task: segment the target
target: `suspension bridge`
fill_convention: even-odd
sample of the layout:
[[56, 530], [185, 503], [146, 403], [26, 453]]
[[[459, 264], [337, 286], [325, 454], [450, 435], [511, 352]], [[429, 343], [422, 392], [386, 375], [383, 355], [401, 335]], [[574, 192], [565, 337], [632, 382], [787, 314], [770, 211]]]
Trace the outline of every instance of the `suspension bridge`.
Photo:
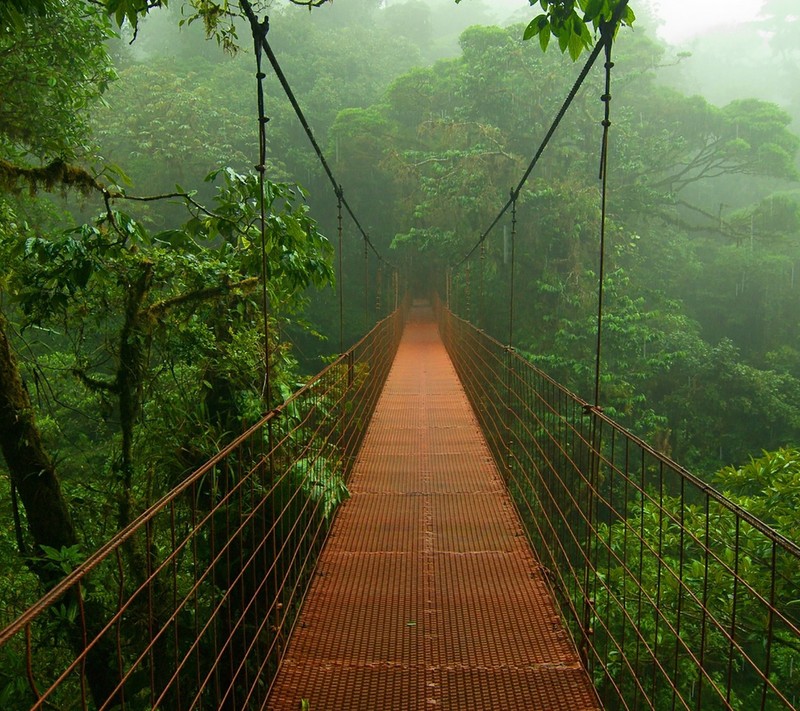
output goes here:
[[[412, 709], [799, 709], [800, 548], [611, 420], [599, 406], [603, 220], [601, 239], [595, 400], [584, 402], [513, 350], [513, 307], [509, 314], [509, 343], [500, 343], [452, 313], [435, 293], [395, 299], [395, 310], [363, 338], [84, 560], [0, 633], [0, 652], [16, 669], [15, 683], [31, 709], [306, 709], [310, 711]], [[381, 257], [356, 219], [317, 144], [266, 40], [266, 25], [252, 16], [259, 76], [260, 174], [264, 174], [263, 48], [296, 109], [336, 192], [341, 246], [342, 210], [347, 210], [372, 252]], [[512, 215], [512, 249], [518, 194], [595, 59], [606, 49], [605, 120], [609, 127], [611, 32], [605, 31], [529, 168], [496, 218], [460, 264], [467, 263], [506, 212]], [[600, 160], [604, 214], [606, 136]]]
[[291, 708], [306, 696], [312, 708], [367, 709], [408, 708], [443, 708], [598, 709], [592, 686], [560, 621], [540, 568], [533, 556], [512, 503], [445, 350], [429, 308], [417, 307], [412, 310], [395, 359], [350, 478], [353, 497], [337, 518], [272, 695], [268, 708]]
[[[436, 323], [429, 305], [401, 307], [280, 407], [272, 411], [87, 559], [0, 634], [0, 650], [19, 660], [33, 709], [498, 709], [797, 709], [799, 685], [791, 663], [800, 650], [800, 619], [796, 599], [800, 549], [537, 370], [514, 352], [438, 305]], [[335, 518], [327, 507], [341, 474], [353, 493]]]

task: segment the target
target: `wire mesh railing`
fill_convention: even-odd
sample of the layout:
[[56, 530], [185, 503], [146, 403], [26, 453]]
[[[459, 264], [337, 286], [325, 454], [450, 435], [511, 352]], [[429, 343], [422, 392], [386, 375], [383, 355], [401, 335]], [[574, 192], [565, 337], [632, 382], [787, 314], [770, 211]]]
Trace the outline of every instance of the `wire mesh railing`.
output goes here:
[[800, 692], [800, 548], [562, 387], [513, 351], [441, 307], [439, 311], [441, 334], [520, 514], [524, 526], [586, 666], [607, 709], [798, 709]]
[[346, 481], [356, 453], [392, 363], [401, 334], [403, 317], [401, 308], [284, 403], [224, 449], [71, 572], [44, 597], [0, 633], [0, 663], [5, 679], [3, 708], [58, 709], [262, 709], [337, 504], [347, 496]]

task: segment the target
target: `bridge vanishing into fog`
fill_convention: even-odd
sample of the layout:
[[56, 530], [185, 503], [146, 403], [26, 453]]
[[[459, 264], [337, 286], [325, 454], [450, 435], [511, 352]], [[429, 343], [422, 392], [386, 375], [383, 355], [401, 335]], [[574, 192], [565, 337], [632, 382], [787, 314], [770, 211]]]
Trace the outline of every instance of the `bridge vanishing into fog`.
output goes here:
[[512, 501], [444, 347], [430, 308], [415, 308], [406, 327], [396, 357], [354, 465], [349, 485], [352, 496], [336, 518], [267, 708], [292, 709], [305, 697], [312, 709], [592, 709], [599, 708], [592, 684], [561, 621], [542, 569], [533, 554]]

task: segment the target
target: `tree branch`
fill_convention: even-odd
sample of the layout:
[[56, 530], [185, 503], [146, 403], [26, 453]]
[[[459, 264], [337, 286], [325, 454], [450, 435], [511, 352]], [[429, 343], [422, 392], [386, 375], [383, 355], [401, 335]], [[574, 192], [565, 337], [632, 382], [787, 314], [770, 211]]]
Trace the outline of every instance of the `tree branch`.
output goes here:
[[88, 194], [93, 191], [105, 192], [106, 188], [101, 184], [97, 182], [96, 178], [83, 168], [67, 163], [63, 159], [59, 158], [45, 166], [37, 168], [15, 165], [7, 161], [0, 159], [0, 187], [12, 192], [18, 191], [20, 182], [26, 182], [32, 195], [41, 187], [51, 192], [57, 185], [64, 189], [70, 188], [75, 189], [84, 194]]
[[199, 211], [208, 216], [231, 224], [235, 226], [236, 221], [213, 212], [200, 203], [194, 200], [191, 193], [185, 192], [177, 192], [167, 193], [149, 196], [141, 196], [129, 195], [122, 192], [106, 192], [108, 199], [122, 199], [137, 202], [149, 202], [162, 200], [179, 198], [183, 200], [194, 207]]
[[148, 202], [169, 199], [180, 198], [207, 216], [235, 225], [235, 221], [215, 213], [194, 199], [189, 192], [175, 192], [149, 196], [140, 196], [128, 195], [120, 191], [111, 191], [84, 168], [71, 164], [59, 158], [45, 166], [36, 168], [16, 165], [0, 158], [0, 188], [13, 192], [18, 191], [20, 182], [26, 183], [32, 195], [42, 188], [51, 192], [57, 187], [64, 189], [75, 189], [85, 195], [95, 192], [102, 193], [111, 225], [116, 226], [110, 204], [110, 200], [121, 199], [139, 202]]
[[332, 2], [332, 0], [288, 0], [293, 4], [300, 6], [308, 7], [310, 11], [310, 9], [315, 7], [319, 7], [329, 2]]
[[79, 368], [73, 368], [71, 373], [75, 376], [90, 390], [103, 392], [118, 393], [118, 386], [116, 380], [112, 381], [104, 380], [90, 376], [86, 372]]
[[252, 277], [233, 283], [224, 283], [220, 285], [186, 293], [157, 302], [144, 310], [142, 314], [152, 318], [157, 318], [170, 309], [183, 304], [211, 299], [231, 292], [235, 290], [249, 290], [256, 287], [259, 281], [259, 277]]

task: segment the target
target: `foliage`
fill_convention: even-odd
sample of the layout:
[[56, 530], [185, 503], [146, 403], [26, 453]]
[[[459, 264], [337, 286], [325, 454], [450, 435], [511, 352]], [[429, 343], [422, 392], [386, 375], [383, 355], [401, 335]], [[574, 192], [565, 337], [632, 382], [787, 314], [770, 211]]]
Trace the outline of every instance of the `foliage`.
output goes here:
[[800, 451], [796, 448], [782, 448], [774, 451], [764, 451], [760, 457], [751, 457], [749, 462], [739, 467], [728, 466], [721, 469], [714, 475], [713, 481], [727, 496], [758, 518], [774, 528], [792, 541], [800, 541], [800, 522], [797, 516], [797, 512], [800, 505]]
[[318, 455], [315, 459], [301, 459], [295, 464], [294, 475], [304, 493], [315, 507], [319, 507], [322, 517], [327, 520], [331, 518], [332, 514], [339, 505], [349, 498], [349, 493], [343, 478], [336, 471], [330, 462], [323, 457]]
[[[77, 511], [103, 511], [103, 517], [80, 517], [85, 544], [96, 545], [113, 530], [114, 512], [119, 527], [214, 452], [224, 440], [261, 414], [264, 341], [259, 331], [261, 299], [256, 292], [261, 261], [257, 178], [228, 170], [209, 177], [220, 182], [213, 210], [187, 198], [192, 214], [180, 228], [151, 232], [124, 212], [103, 213], [96, 222], [46, 237], [8, 231], [0, 241], [11, 262], [5, 293], [25, 329], [37, 336], [28, 342], [29, 356], [23, 367], [45, 407], [39, 422]], [[305, 303], [308, 286], [328, 284], [332, 276], [329, 245], [317, 230], [299, 189], [283, 184], [266, 183], [266, 255], [270, 280], [268, 295], [272, 304], [270, 345], [275, 393], [296, 380], [294, 360], [278, 332]]]
[[[224, 164], [242, 172], [251, 162], [256, 150], [256, 127], [249, 100], [251, 75], [245, 72], [240, 61], [228, 59], [215, 62], [200, 62], [191, 68], [175, 67], [174, 61], [154, 58], [121, 69], [119, 82], [106, 93], [106, 105], [93, 114], [94, 135], [104, 160], [123, 166], [130, 183], [128, 190], [147, 194], [170, 193], [177, 182], [201, 190], [201, 198], [212, 199], [213, 191], [203, 189], [203, 180], [211, 171]], [[180, 211], [160, 205], [151, 207], [147, 217], [158, 226], [181, 219]], [[169, 171], [154, 170], [154, 166], [173, 166]]]
[[[21, 389], [30, 393], [30, 406], [23, 414], [52, 458], [55, 481], [63, 483], [63, 502], [76, 520], [79, 544], [59, 548], [42, 542], [29, 529], [38, 512], [29, 505], [19, 511], [21, 526], [0, 538], [5, 623], [49, 585], [183, 478], [288, 391], [295, 390], [300, 378], [285, 330], [298, 325], [310, 290], [332, 283], [331, 249], [310, 214], [305, 192], [297, 185], [266, 181], [264, 249], [268, 279], [269, 339], [265, 345], [258, 285], [262, 259], [258, 178], [233, 168], [213, 171], [200, 193], [163, 184], [177, 204], [166, 211], [116, 185], [103, 189], [96, 172], [66, 161], [90, 160], [85, 109], [99, 98], [112, 74], [102, 42], [110, 35], [109, 21], [90, 4], [43, 3], [41, 13], [21, 5], [13, 28], [4, 24], [0, 41], [21, 68], [28, 52], [35, 81], [53, 54], [69, 56], [66, 68], [52, 73], [51, 94], [20, 91], [2, 107], [20, 111], [2, 118], [2, 188], [16, 190], [24, 179], [35, 189], [72, 188], [79, 180], [105, 197], [104, 212], [76, 228], [63, 219], [55, 230], [41, 198], [6, 196], [0, 202], [0, 303], [3, 332], [18, 355]], [[116, 111], [95, 113], [96, 137], [113, 150], [120, 163], [132, 164], [140, 188], [152, 189], [167, 165], [185, 164], [190, 182], [227, 159], [247, 163], [253, 139], [242, 139], [241, 125], [253, 109], [245, 99], [224, 103], [214, 91], [224, 86], [231, 96], [247, 97], [230, 78], [240, 67], [231, 63], [219, 67], [217, 85], [203, 89], [191, 75], [176, 78], [155, 63], [139, 66], [137, 92], [115, 94]], [[336, 505], [347, 496], [333, 445], [309, 454], [298, 466], [292, 496], [302, 516], [327, 523]], [[34, 644], [48, 646], [42, 663], [53, 666], [76, 651], [77, 598], [55, 608]], [[118, 579], [135, 589], [166, 542], [158, 529], [152, 541], [129, 540], [123, 547]], [[30, 701], [23, 652], [10, 646], [3, 651], [0, 700], [11, 709]], [[102, 570], [81, 591], [87, 615], [98, 622], [118, 601], [117, 571]], [[107, 3], [118, 21], [131, 22], [156, 3]], [[17, 476], [8, 457], [4, 463], [2, 516], [12, 521], [6, 475]], [[270, 354], [273, 392], [266, 393], [263, 374], [266, 347]], [[118, 209], [123, 200], [142, 207], [137, 216]], [[45, 166], [15, 165], [4, 158], [38, 160]], [[122, 168], [111, 174], [106, 166], [101, 169], [116, 182], [127, 183]], [[135, 708], [140, 679], [133, 679], [129, 705]], [[279, 533], [289, 536], [297, 521], [282, 524]], [[135, 634], [122, 643], [133, 651], [139, 642]], [[131, 125], [119, 119], [124, 112], [129, 118], [146, 113]], [[189, 579], [182, 568], [176, 584], [184, 587]], [[215, 100], [227, 107], [206, 111]], [[130, 609], [134, 627], [141, 610]], [[141, 92], [161, 85], [144, 100]], [[175, 515], [187, 517], [181, 502]]]
[[[631, 639], [629, 650], [638, 647], [655, 651], [658, 661], [647, 661], [636, 671], [640, 679], [660, 678], [661, 674], [676, 676], [676, 688], [684, 698], [696, 698], [700, 679], [693, 659], [703, 658], [703, 668], [711, 679], [703, 679], [703, 708], [727, 708], [722, 699], [730, 682], [732, 707], [746, 709], [761, 704], [763, 684], [753, 667], [765, 669], [765, 644], [769, 623], [764, 604], [770, 600], [794, 625], [799, 621], [794, 609], [800, 576], [796, 558], [777, 547], [774, 560], [769, 539], [720, 504], [667, 495], [652, 489], [628, 518], [600, 528], [599, 537], [611, 545], [610, 569], [602, 574], [610, 592], [597, 594], [598, 614], [604, 620], [599, 645], [606, 636], [618, 640]], [[756, 515], [782, 527], [784, 533], [798, 540], [794, 500], [800, 463], [800, 453], [795, 449], [781, 449], [755, 458], [741, 468], [725, 467], [713, 477], [724, 495]], [[791, 633], [783, 623], [775, 624], [770, 680], [789, 699], [800, 690], [793, 668], [799, 653]], [[637, 694], [634, 683], [621, 658], [614, 665], [617, 684], [630, 698]], [[669, 707], [674, 695], [668, 684], [654, 684], [656, 708]], [[769, 692], [766, 709], [784, 706]], [[644, 601], [636, 589], [639, 582], [650, 597]], [[633, 620], [642, 638], [634, 646]], [[653, 595], [657, 595], [659, 614], [653, 609]], [[735, 650], [729, 638], [730, 629], [734, 633]]]
[[[612, 198], [607, 217], [606, 309], [601, 390], [606, 410], [688, 466], [711, 472], [727, 461], [798, 438], [796, 333], [791, 328], [797, 317], [792, 265], [797, 253], [795, 207], [792, 193], [779, 193], [755, 203], [741, 190], [746, 209], [723, 214], [710, 186], [717, 180], [725, 193], [731, 179], [792, 180], [799, 139], [789, 130], [790, 117], [779, 107], [759, 101], [737, 101], [719, 109], [700, 97], [687, 97], [658, 85], [654, 70], [664, 51], [645, 36], [625, 36], [618, 39], [615, 79], [622, 87], [615, 96]], [[415, 270], [415, 283], [459, 260], [493, 218], [525, 166], [525, 157], [558, 109], [559, 92], [571, 87], [560, 57], [527, 51], [515, 29], [472, 27], [461, 35], [462, 56], [402, 75], [390, 85], [384, 101], [366, 109], [342, 112], [332, 128], [339, 148], [353, 161], [343, 167], [347, 178], [370, 195], [383, 221], [409, 226], [392, 232], [405, 262], [425, 265]], [[585, 398], [591, 396], [596, 336], [598, 202], [593, 177], [600, 137], [597, 127], [599, 84], [591, 79], [517, 200], [514, 343]], [[510, 216], [508, 212], [469, 262], [454, 270], [452, 303], [499, 338], [506, 338], [510, 277]], [[376, 191], [376, 181], [391, 187]], [[367, 181], [362, 164], [371, 166]]]
[[[617, 23], [613, 30], [613, 36], [618, 31], [620, 24], [632, 25], [635, 19], [634, 11], [622, 0], [540, 0], [539, 4], [543, 12], [530, 21], [523, 34], [523, 39], [528, 40], [538, 37], [542, 51], [546, 51], [552, 36], [556, 38], [562, 53], [568, 50], [572, 59], [576, 60], [584, 50], [590, 49], [594, 41], [589, 28], [590, 24], [596, 33], [605, 25], [613, 21], [616, 13]], [[532, 0], [531, 5], [536, 6], [536, 0]]]
[[654, 96], [651, 108], [653, 119], [647, 127], [631, 122], [624, 129], [627, 138], [641, 140], [649, 150], [653, 163], [647, 167], [631, 163], [627, 168], [637, 170], [639, 180], [646, 179], [650, 187], [674, 195], [702, 180], [708, 180], [727, 175], [764, 175], [787, 179], [797, 178], [794, 162], [800, 139], [788, 130], [792, 117], [774, 104], [756, 100], [737, 100], [719, 110], [700, 97], [687, 98], [662, 89], [659, 96]]
[[[43, 160], [72, 157], [87, 150], [86, 133], [89, 108], [98, 100], [115, 76], [104, 44], [112, 35], [108, 21], [82, 2], [70, 3], [56, 3], [42, 0], [29, 6], [31, 13], [20, 14], [20, 10], [28, 3], [2, 4], [4, 11], [17, 13], [12, 32], [0, 32], [0, 52], [4, 69], [0, 75], [0, 92], [4, 97], [0, 112], [0, 158], [21, 159], [31, 157]], [[0, 26], [7, 27], [0, 13]]]
[[[59, 549], [32, 541], [24, 528], [16, 533], [21, 552], [38, 550], [34, 569], [59, 579], [81, 560], [82, 552], [98, 547], [108, 536], [185, 477], [264, 410], [264, 347], [258, 275], [262, 262], [258, 177], [225, 169], [208, 177], [218, 184], [213, 207], [203, 206], [188, 194], [182, 195], [190, 214], [181, 226], [153, 233], [126, 213], [109, 210], [92, 223], [46, 236], [4, 230], [0, 248], [10, 259], [11, 269], [5, 278], [5, 309], [17, 317], [29, 350], [23, 369], [47, 400], [39, 424], [59, 470], [72, 511], [80, 513], [81, 544]], [[330, 248], [309, 215], [302, 190], [294, 186], [267, 182], [265, 243], [271, 305], [269, 350], [272, 363], [272, 400], [297, 386], [296, 364], [279, 330], [304, 304], [308, 287], [331, 282]], [[335, 447], [302, 460], [291, 484], [299, 515], [325, 522], [347, 492], [334, 461]], [[44, 633], [59, 639], [42, 662], [47, 665], [71, 654], [78, 605], [76, 600], [54, 612]], [[159, 556], [159, 531], [150, 547], [132, 538], [123, 547], [125, 579], [141, 585], [147, 559]], [[11, 707], [27, 703], [28, 685], [20, 685], [14, 648], [3, 649], [5, 672], [0, 680], [0, 695]], [[115, 575], [85, 585], [86, 610], [98, 619], [116, 604]], [[28, 595], [9, 594], [17, 607], [5, 611], [6, 620], [31, 600], [38, 588], [32, 585]], [[279, 532], [290, 535], [290, 526], [284, 522]], [[21, 521], [33, 517], [26, 507]]]
[[[237, 43], [234, 2], [191, 2], [179, 18], [174, 6], [142, 19], [164, 3], [126, 0], [79, 3], [11, 1], [0, 6], [0, 42], [8, 86], [0, 113], [0, 158], [56, 166], [87, 157], [97, 141], [101, 168], [82, 172], [93, 181], [112, 161], [121, 164], [114, 193], [174, 192], [173, 205], [137, 202], [136, 215], [111, 209], [79, 228], [58, 226], [44, 200], [5, 196], [0, 205], [0, 290], [42, 435], [61, 475], [85, 550], [106, 539], [118, 524], [176, 483], [263, 411], [263, 338], [256, 276], [259, 271], [258, 180], [243, 169], [254, 158], [253, 58], [199, 60], [190, 31], [200, 25], [230, 50]], [[615, 48], [602, 407], [667, 453], [704, 473], [788, 443], [791, 447], [716, 477], [729, 494], [795, 537], [791, 514], [794, 449], [800, 435], [800, 344], [796, 279], [799, 215], [795, 186], [798, 143], [785, 110], [762, 100], [735, 100], [721, 106], [662, 86], [665, 49], [640, 32], [618, 34]], [[464, 255], [504, 202], [574, 79], [568, 58], [532, 47], [523, 36], [547, 46], [553, 37], [573, 59], [593, 43], [616, 2], [539, 2], [542, 12], [524, 28], [469, 27], [460, 37], [458, 56], [412, 70], [413, 65], [441, 54], [435, 15], [412, 3], [381, 8], [369, 1], [338, 5], [329, 13], [273, 13], [271, 41], [356, 211], [380, 249], [407, 266], [412, 286], [423, 295], [447, 265]], [[582, 395], [591, 393], [596, 335], [598, 202], [596, 178], [603, 82], [592, 75], [517, 202], [514, 345]], [[267, 247], [275, 403], [301, 382], [290, 339], [317, 353], [301, 317], [313, 291], [332, 279], [329, 236], [337, 224], [326, 182], [274, 80], [267, 79], [269, 137]], [[507, 214], [473, 259], [453, 274], [453, 302], [495, 336], [508, 337], [511, 217]], [[368, 305], [378, 275], [346, 221], [344, 234], [345, 328], [350, 341], [372, 320]], [[325, 513], [346, 496], [334, 450], [310, 451], [292, 473], [310, 500]], [[142, 38], [114, 46], [121, 82], [111, 89], [106, 44], [113, 23], [141, 30]], [[313, 222], [304, 190], [281, 179], [299, 175], [315, 197], [324, 231]], [[26, 597], [13, 580], [3, 579], [0, 597], [19, 607]], [[34, 574], [18, 560], [9, 561], [9, 572], [35, 591]], [[23, 656], [0, 665], [11, 686], [24, 675]], [[675, 537], [646, 510], [641, 521], [664, 535], [674, 559]], [[339, 314], [325, 292], [323, 330], [334, 333]], [[0, 540], [0, 555], [10, 559], [19, 544], [9, 526]], [[778, 0], [771, 1], [769, 15], [784, 34], [792, 22], [776, 23]], [[415, 18], [415, 28], [396, 29], [393, 16]], [[3, 518], [10, 522], [9, 490], [2, 484]], [[157, 29], [184, 23], [178, 40]], [[201, 178], [219, 165], [230, 165], [206, 183]], [[92, 108], [93, 139], [87, 135], [87, 111]], [[796, 55], [788, 43], [783, 51], [790, 65]], [[154, 56], [168, 45], [169, 59]]]
[[11, 30], [19, 30], [24, 24], [29, 19], [43, 16], [46, 12], [52, 8], [52, 4], [51, 0], [7, 0], [0, 8], [0, 32], [5, 33]]

